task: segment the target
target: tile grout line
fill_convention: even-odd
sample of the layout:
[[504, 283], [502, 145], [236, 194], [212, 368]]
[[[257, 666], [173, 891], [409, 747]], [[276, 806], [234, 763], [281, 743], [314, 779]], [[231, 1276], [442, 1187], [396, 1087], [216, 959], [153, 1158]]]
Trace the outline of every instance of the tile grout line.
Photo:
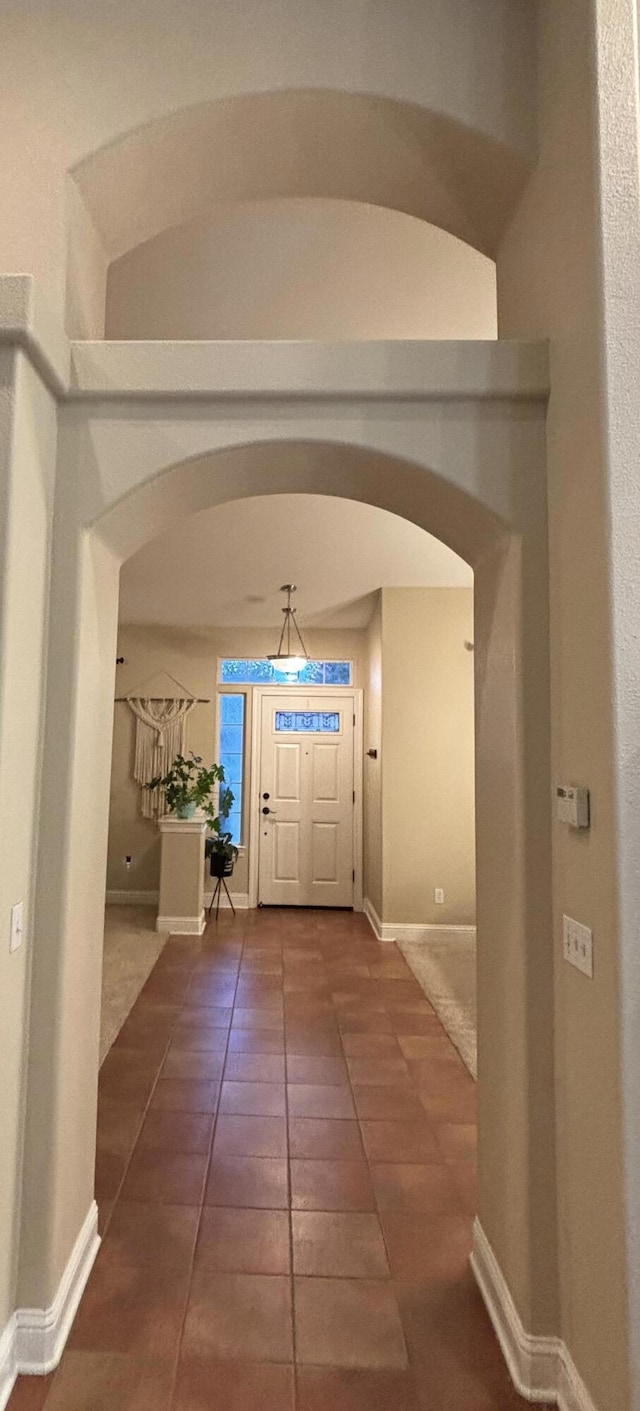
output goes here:
[[[176, 1008], [176, 1014], [170, 1031], [151, 1086], [144, 1109], [142, 1109], [140, 1120], [133, 1143], [131, 1147], [117, 1191], [111, 1205], [111, 1209], [102, 1236], [103, 1240], [108, 1231], [117, 1204], [121, 1197], [121, 1193], [137, 1147], [142, 1128], [150, 1110], [153, 1096], [172, 1041], [174, 1036], [179, 1017], [184, 1009], [196, 967], [196, 960], [194, 959], [181, 1003]], [[172, 1403], [178, 1366], [181, 1334], [177, 1344], [174, 1370], [172, 1380], [170, 1407]], [[139, 1000], [145, 986], [135, 1000], [135, 1004]], [[54, 1379], [59, 1369], [57, 1367], [54, 1373]], [[113, 1044], [109, 1052], [113, 1049]]]
[[293, 1223], [293, 1202], [291, 1167], [290, 1128], [287, 1036], [287, 1019], [285, 1001], [284, 953], [283, 952], [282, 990], [283, 1014], [283, 1036], [284, 1062], [287, 1160], [287, 1188], [289, 1239], [292, 1352], [293, 1411], [297, 1411], [298, 1401], [298, 1375], [296, 1330]]
[[[133, 1142], [127, 1157], [121, 1178], [116, 1190], [105, 1226], [100, 1239], [106, 1236], [117, 1203], [121, 1196], [123, 1187], [137, 1148], [142, 1128], [151, 1109], [151, 1104], [156, 1087], [174, 1035], [179, 1016], [184, 1008], [195, 966], [194, 962], [184, 996], [180, 1006], [176, 1006], [176, 1014], [161, 1057], [144, 1107], [140, 1113], [140, 1119]], [[113, 1050], [118, 1034], [106, 1056], [104, 1061]], [[145, 987], [143, 987], [135, 1002], [139, 1000]], [[152, 969], [147, 981], [153, 973]]]
[[[184, 1310], [176, 1346], [176, 1356], [169, 1403], [169, 1411], [173, 1408], [175, 1401], [184, 1332], [188, 1314], [195, 1262], [199, 1241], [213, 1149], [221, 1101], [222, 1085], [228, 1052], [236, 997], [244, 947], [244, 925], [235, 982], [226, 1043], [222, 1060], [222, 1065], [217, 1098], [200, 1196], [199, 1211], [195, 1234], [185, 1300]], [[182, 1006], [184, 1011], [194, 975], [198, 967], [195, 961], [191, 977]], [[205, 938], [207, 926], [201, 939]]]
[[[407, 1367], [417, 1388], [417, 1380], [402, 1318], [396, 1286], [396, 1281], [393, 1275], [378, 1193], [373, 1177], [372, 1165], [364, 1138], [362, 1127], [362, 1121], [357, 1106], [355, 1093], [347, 1056], [344, 1047], [343, 1032], [336, 1017], [341, 1046], [362, 1147], [375, 1203], [378, 1224], [384, 1247], [389, 1272], [388, 1277], [396, 1304], [397, 1310], [407, 1362]], [[386, 999], [383, 1014], [387, 1014]], [[369, 964], [369, 978], [374, 979], [370, 972]]]
[[[242, 986], [243, 966], [251, 954], [250, 938], [252, 935], [255, 944], [256, 932], [243, 919], [239, 926], [239, 932], [229, 936], [223, 931], [221, 939], [232, 945], [235, 941], [239, 946], [239, 955], [235, 962], [235, 980], [233, 985], [233, 997], [229, 1007], [229, 1021], [227, 1026], [224, 1051], [218, 1050], [216, 1055], [220, 1059], [220, 1077], [212, 1116], [212, 1124], [206, 1151], [203, 1153], [207, 1157], [204, 1164], [203, 1179], [197, 1204], [197, 1220], [191, 1249], [191, 1261], [188, 1269], [188, 1288], [185, 1296], [185, 1309], [176, 1343], [175, 1360], [171, 1377], [170, 1402], [169, 1405], [173, 1407], [176, 1399], [184, 1329], [187, 1319], [197, 1250], [202, 1235], [202, 1220], [208, 1202], [205, 1201], [211, 1171], [213, 1151], [222, 1106], [222, 1089], [231, 1050], [231, 1038], [235, 1013], [238, 1008], [247, 1005], [247, 1001], [240, 1002], [238, 996]], [[363, 1124], [368, 1121], [393, 1121], [402, 1119], [394, 1118], [391, 1113], [376, 1119], [360, 1117], [355, 1103], [354, 1081], [349, 1067], [349, 1059], [345, 1051], [345, 1037], [351, 1031], [340, 1028], [340, 1012], [333, 999], [332, 982], [340, 988], [340, 977], [336, 977], [334, 982], [329, 979], [327, 970], [332, 964], [337, 963], [337, 952], [335, 946], [324, 950], [329, 938], [321, 930], [316, 931], [312, 927], [308, 936], [301, 936], [298, 941], [290, 939], [290, 943], [304, 948], [312, 945], [315, 939], [322, 956], [323, 985], [326, 982], [331, 997], [331, 1008], [325, 1012], [328, 1020], [330, 1014], [332, 1025], [335, 1025], [338, 1040], [338, 1050], [346, 1071], [346, 1086], [350, 1093], [354, 1111], [349, 1115], [349, 1121], [355, 1120], [359, 1134], [361, 1153], [359, 1158], [366, 1166], [373, 1191], [376, 1214], [387, 1258], [389, 1273], [385, 1276], [385, 1282], [390, 1282], [397, 1302], [396, 1280], [391, 1270], [389, 1252], [382, 1217], [379, 1197], [372, 1179], [372, 1166], [374, 1163], [370, 1157], [363, 1137]], [[299, 1387], [299, 1374], [306, 1364], [301, 1364], [299, 1369], [296, 1354], [295, 1298], [294, 1298], [295, 1270], [294, 1270], [294, 1249], [293, 1249], [293, 1195], [292, 1195], [291, 1165], [290, 1123], [292, 1120], [289, 1103], [288, 1022], [286, 1018], [285, 1004], [286, 1004], [284, 964], [286, 929], [279, 928], [278, 935], [284, 935], [285, 939], [280, 941], [276, 947], [281, 959], [280, 993], [282, 998], [283, 1030], [284, 1083], [285, 1126], [286, 1126], [286, 1177], [287, 1177], [288, 1228], [289, 1227], [290, 1288], [291, 1288], [292, 1381], [293, 1403], [287, 1400], [287, 1406], [293, 1408], [298, 1405], [301, 1388]], [[151, 1108], [153, 1097], [162, 1073], [167, 1056], [175, 1035], [181, 1016], [189, 1004], [189, 998], [196, 999], [200, 996], [191, 994], [195, 976], [201, 970], [203, 976], [209, 973], [212, 976], [216, 973], [213, 964], [210, 972], [207, 972], [206, 963], [202, 963], [203, 956], [215, 957], [216, 938], [212, 937], [212, 949], [208, 953], [201, 950], [193, 958], [181, 1001], [175, 1006], [175, 1014], [143, 1110], [138, 1114], [140, 1118], [134, 1138], [117, 1191], [112, 1202], [105, 1232], [118, 1203], [122, 1198], [122, 1189], [138, 1146], [142, 1129]], [[407, 1357], [406, 1373], [418, 1388], [418, 1364], [413, 1361], [405, 1334], [405, 1324], [398, 1305], [403, 1340]], [[309, 1024], [313, 1024], [313, 1014], [293, 1014], [291, 1024], [298, 1027], [304, 1037], [305, 1029], [309, 1031]], [[383, 974], [379, 976], [371, 973], [372, 961], [365, 961], [368, 973], [366, 981], [387, 982], [387, 977]], [[408, 1088], [419, 1096], [420, 1095], [419, 1077], [415, 1077], [410, 1069], [410, 1083]], [[450, 1164], [438, 1138], [436, 1144], [441, 1156], [434, 1164], [449, 1166]], [[387, 1015], [388, 1008], [392, 1008], [395, 1001], [386, 994], [380, 996], [385, 1001], [379, 1015]], [[225, 973], [225, 967], [231, 970], [231, 962], [226, 952], [220, 954], [221, 975]], [[438, 1136], [438, 1122], [425, 1109], [425, 1116], [429, 1125]], [[358, 1004], [354, 1006], [357, 1011], [361, 1003], [366, 1006], [367, 989], [358, 996]], [[258, 986], [257, 1005], [249, 1003], [248, 1007], [262, 1008], [263, 998]], [[316, 1274], [313, 1277], [321, 1280], [335, 1277], [333, 1274]], [[313, 1159], [329, 1159], [326, 1152], [317, 1153]], [[243, 1358], [224, 1359], [246, 1365]], [[198, 1077], [188, 1079], [189, 1085], [200, 1081]], [[304, 988], [310, 977], [305, 977], [302, 993], [308, 993]], [[355, 1158], [343, 1156], [335, 1160], [352, 1160]], [[492, 1394], [491, 1407], [497, 1407]], [[452, 1157], [451, 1164], [456, 1165], [456, 1159]], [[357, 1275], [348, 1276], [350, 1279], [357, 1279]], [[185, 1098], [188, 1091], [187, 1084], [185, 1084]], [[385, 1157], [377, 1158], [377, 1161], [385, 1161]], [[246, 1208], [264, 1209], [264, 1206]], [[386, 1157], [393, 1163], [394, 1157]], [[321, 1011], [316, 1011], [320, 1020]], [[251, 972], [247, 970], [245, 980]], [[394, 1035], [397, 1044], [397, 1032]], [[162, 1204], [171, 1204], [170, 1200]], [[384, 947], [388, 954], [388, 947]], [[256, 972], [255, 979], [260, 972]], [[372, 1034], [378, 1030], [371, 1030]], [[359, 1032], [356, 1028], [353, 1033]], [[206, 1005], [202, 1006], [204, 1012]], [[314, 1120], [326, 1120], [326, 1118]]]
[[[238, 995], [243, 975], [243, 965], [248, 955], [246, 922], [240, 942], [240, 954], [236, 966], [235, 981], [224, 1050], [221, 1060], [220, 1080], [199, 1206], [199, 1217], [192, 1258], [191, 1271], [192, 1276], [196, 1250], [200, 1233], [207, 1186], [211, 1167], [213, 1148], [221, 1106], [222, 1085], [224, 1081], [229, 1054], [234, 1015], [238, 1006]], [[291, 1176], [290, 1126], [288, 1048], [288, 1023], [283, 1012], [283, 1027], [285, 1114], [287, 1150], [287, 1183], [290, 1261], [291, 1311], [293, 1355], [294, 1394], [297, 1398], [298, 1374], [296, 1357], [293, 1240], [292, 1222], [293, 1218]], [[339, 1050], [346, 1073], [347, 1087], [351, 1095], [354, 1110], [350, 1120], [356, 1120], [360, 1139], [362, 1157], [371, 1178], [371, 1162], [363, 1139], [362, 1124], [365, 1119], [360, 1118], [355, 1104], [354, 1083], [352, 1079], [344, 1043], [344, 1034], [339, 1023], [339, 1012], [332, 997], [330, 1014], [336, 1026]], [[196, 960], [192, 966], [190, 975], [180, 1007], [176, 1014], [155, 1078], [132, 1150], [131, 1157], [136, 1147], [140, 1132], [180, 1017], [188, 1003], [194, 977], [199, 967]], [[395, 1290], [389, 1263], [387, 1245], [382, 1223], [377, 1193], [374, 1188], [375, 1207], [389, 1266], [389, 1277]], [[286, 996], [284, 988], [285, 983], [283, 942], [279, 943], [278, 952], [281, 958], [281, 971], [280, 988], [284, 1012]], [[321, 938], [319, 937], [323, 958], [323, 973], [329, 990], [331, 982], [326, 973], [328, 962], [325, 956]], [[176, 1369], [172, 1393], [174, 1397], [182, 1336], [181, 1331], [176, 1358]], [[295, 1023], [304, 1025], [304, 1016], [295, 1016]], [[187, 1293], [182, 1329], [186, 1318], [189, 1297]], [[408, 1367], [413, 1373], [413, 1364], [408, 1356]], [[368, 979], [377, 979], [369, 971]], [[385, 1009], [381, 1012], [385, 1013], [388, 1000], [385, 996]], [[402, 1319], [401, 1326], [406, 1349]], [[330, 1276], [316, 1275], [321, 1278]]]

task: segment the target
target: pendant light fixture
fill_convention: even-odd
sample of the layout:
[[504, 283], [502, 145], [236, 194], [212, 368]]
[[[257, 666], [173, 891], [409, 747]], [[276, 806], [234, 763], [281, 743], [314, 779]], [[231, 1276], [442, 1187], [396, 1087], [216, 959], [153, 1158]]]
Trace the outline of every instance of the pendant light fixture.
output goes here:
[[301, 633], [296, 620], [296, 609], [291, 607], [291, 594], [297, 591], [296, 584], [286, 584], [281, 587], [280, 591], [287, 594], [287, 605], [282, 609], [284, 619], [277, 652], [268, 655], [268, 659], [278, 671], [288, 674], [297, 674], [307, 665], [309, 658]]

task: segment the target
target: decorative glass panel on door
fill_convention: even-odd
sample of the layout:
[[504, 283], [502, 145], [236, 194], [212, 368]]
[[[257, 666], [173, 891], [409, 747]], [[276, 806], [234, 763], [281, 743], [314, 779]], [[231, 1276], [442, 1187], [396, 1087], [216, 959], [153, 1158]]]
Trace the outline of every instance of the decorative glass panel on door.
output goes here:
[[275, 728], [277, 732], [290, 733], [340, 733], [340, 712], [296, 711], [289, 712], [275, 711]]

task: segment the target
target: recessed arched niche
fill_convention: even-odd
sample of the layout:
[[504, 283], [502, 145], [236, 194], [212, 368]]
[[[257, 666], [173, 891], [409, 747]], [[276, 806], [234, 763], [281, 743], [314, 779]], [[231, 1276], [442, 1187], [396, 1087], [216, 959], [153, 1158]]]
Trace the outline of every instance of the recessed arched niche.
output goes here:
[[530, 169], [521, 152], [471, 126], [425, 107], [382, 96], [320, 90], [284, 90], [220, 98], [182, 109], [137, 128], [85, 157], [69, 173], [66, 330], [74, 337], [167, 338], [232, 338], [495, 337], [495, 276], [492, 263]]

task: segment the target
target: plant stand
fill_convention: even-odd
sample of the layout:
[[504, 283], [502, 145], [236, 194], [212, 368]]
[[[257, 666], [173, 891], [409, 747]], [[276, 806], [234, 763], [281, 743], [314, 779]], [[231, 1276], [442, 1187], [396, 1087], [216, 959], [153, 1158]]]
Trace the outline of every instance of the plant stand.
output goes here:
[[223, 886], [234, 916], [236, 913], [226, 882], [224, 875], [218, 875], [216, 879], [216, 885], [210, 903], [208, 913], [210, 917], [214, 902], [216, 902], [216, 922], [218, 918], [220, 902], [221, 892]]

